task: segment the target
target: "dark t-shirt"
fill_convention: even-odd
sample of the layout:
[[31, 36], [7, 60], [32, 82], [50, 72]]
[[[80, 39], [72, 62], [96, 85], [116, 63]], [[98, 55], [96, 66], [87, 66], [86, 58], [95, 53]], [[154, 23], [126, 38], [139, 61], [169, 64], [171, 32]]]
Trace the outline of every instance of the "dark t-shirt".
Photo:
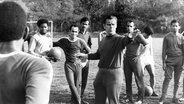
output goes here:
[[132, 42], [126, 46], [126, 51], [125, 55], [128, 57], [137, 57], [135, 56], [139, 55], [140, 49], [140, 44], [145, 45], [148, 43], [146, 41], [142, 34], [138, 34]]
[[112, 36], [107, 36], [102, 39], [99, 45], [99, 47], [96, 53], [92, 54], [90, 54], [88, 55], [88, 59], [94, 60], [99, 59], [99, 65], [98, 63], [99, 68], [120, 68], [122, 65], [122, 52], [126, 45], [130, 43], [131, 41], [131, 39], [126, 36], [124, 37], [125, 36], [121, 36], [117, 34]]
[[76, 54], [80, 52], [84, 49], [88, 50], [86, 49], [87, 45], [84, 43], [85, 41], [79, 38], [75, 41], [71, 41], [67, 38], [63, 38], [61, 39], [57, 42], [54, 42], [53, 45], [54, 47], [58, 46], [58, 47], [62, 48], [65, 54], [66, 60], [68, 62], [72, 62], [72, 63], [76, 62], [76, 58], [77, 59], [75, 55]]

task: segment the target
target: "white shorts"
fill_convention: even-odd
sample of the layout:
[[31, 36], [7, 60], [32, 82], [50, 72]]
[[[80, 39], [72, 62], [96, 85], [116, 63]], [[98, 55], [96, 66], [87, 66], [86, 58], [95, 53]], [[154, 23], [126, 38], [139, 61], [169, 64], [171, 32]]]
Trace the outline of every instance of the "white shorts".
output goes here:
[[147, 65], [154, 65], [154, 61], [153, 56], [149, 55], [143, 55], [140, 59], [142, 66], [145, 67]]

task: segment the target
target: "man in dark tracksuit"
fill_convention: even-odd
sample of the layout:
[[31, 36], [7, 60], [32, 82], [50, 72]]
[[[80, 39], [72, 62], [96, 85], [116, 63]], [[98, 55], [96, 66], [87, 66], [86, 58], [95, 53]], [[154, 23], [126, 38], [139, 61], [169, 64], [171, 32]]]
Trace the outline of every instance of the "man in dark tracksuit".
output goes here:
[[79, 30], [79, 29], [76, 25], [72, 25], [70, 28], [70, 34], [68, 36], [70, 37], [62, 38], [58, 41], [57, 42], [53, 42], [53, 46], [56, 47], [60, 47], [64, 51], [66, 59], [64, 66], [65, 71], [65, 75], [70, 89], [71, 91], [71, 100], [72, 104], [84, 104], [82, 103], [81, 94], [81, 74], [82, 66], [78, 60], [75, 56], [78, 53], [85, 48], [86, 52], [90, 53], [90, 48], [89, 48], [84, 40], [77, 37]]
[[[83, 17], [80, 22], [81, 27], [80, 30], [78, 37], [84, 40], [91, 49], [92, 42], [91, 41], [91, 34], [88, 30], [90, 21], [87, 17]], [[89, 60], [86, 65], [82, 68], [82, 83], [81, 92], [82, 104], [89, 104], [89, 103], [83, 100], [83, 96], [87, 83], [88, 76], [89, 70]], [[87, 53], [87, 50], [83, 49], [85, 50], [82, 50], [83, 53]]]
[[163, 65], [163, 69], [165, 72], [165, 76], [162, 88], [162, 93], [161, 97], [159, 101], [159, 104], [163, 104], [166, 96], [168, 87], [170, 82], [172, 78], [172, 74], [174, 71], [174, 85], [173, 98], [173, 102], [176, 103], [177, 101], [176, 95], [178, 90], [180, 77], [183, 69], [182, 67], [183, 63], [183, 59], [184, 49], [183, 51], [184, 45], [184, 37], [179, 32], [180, 26], [178, 21], [174, 20], [172, 21], [171, 22], [171, 32], [170, 32], [165, 36], [163, 40], [162, 55]]
[[[144, 96], [144, 79], [143, 81], [144, 73], [144, 69], [142, 69], [141, 64], [140, 58], [148, 48], [147, 47], [148, 44], [145, 39], [143, 35], [139, 32], [135, 33], [135, 26], [133, 21], [128, 21], [127, 23], [127, 27], [128, 33], [124, 35], [133, 34], [137, 34], [133, 41], [134, 42], [132, 42], [126, 46], [126, 50], [124, 60], [124, 71], [126, 83], [126, 92], [128, 101], [132, 103], [133, 102], [132, 97], [132, 75], [134, 72], [136, 82], [138, 89], [138, 98], [136, 104], [142, 104]], [[140, 54], [139, 51], [140, 53], [139, 49], [141, 44], [144, 45], [145, 48], [144, 49]]]
[[78, 54], [78, 56], [85, 57], [89, 59], [90, 60], [98, 60], [99, 58], [99, 62], [98, 64], [99, 70], [96, 76], [96, 78], [94, 82], [95, 96], [95, 104], [106, 104], [106, 100], [108, 97], [109, 104], [119, 104], [119, 97], [123, 80], [122, 79], [123, 75], [122, 64], [122, 52], [126, 45], [130, 43], [132, 40], [133, 39], [129, 38], [131, 36], [121, 36], [116, 33], [117, 23], [117, 18], [114, 16], [108, 16], [107, 18], [106, 16], [104, 23], [104, 27], [106, 31], [106, 37], [105, 37], [100, 41], [98, 49], [96, 53], [89, 54], [87, 55], [82, 54]]

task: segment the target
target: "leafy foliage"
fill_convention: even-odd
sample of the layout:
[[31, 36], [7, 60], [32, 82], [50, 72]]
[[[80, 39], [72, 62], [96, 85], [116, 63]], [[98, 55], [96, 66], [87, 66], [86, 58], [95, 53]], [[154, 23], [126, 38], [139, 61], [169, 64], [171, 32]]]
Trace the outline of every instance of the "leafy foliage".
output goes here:
[[30, 10], [28, 20], [37, 20], [40, 18], [46, 18], [54, 21], [55, 27], [55, 31], [63, 31], [63, 29], [58, 29], [62, 25], [68, 27], [64, 24], [70, 25], [72, 23], [77, 22], [81, 17], [86, 16], [90, 18], [92, 22], [91, 26], [93, 31], [100, 30], [102, 30], [102, 20], [105, 14], [106, 15], [112, 14], [117, 16], [119, 21], [118, 25], [119, 27], [118, 31], [122, 32], [124, 26], [127, 19], [133, 19], [137, 22], [138, 28], [142, 28], [146, 25], [151, 25], [155, 29], [163, 27], [168, 27], [169, 22], [173, 19], [178, 19], [182, 21], [184, 13], [184, 5], [183, 7], [184, 0], [24, 0], [29, 8]]

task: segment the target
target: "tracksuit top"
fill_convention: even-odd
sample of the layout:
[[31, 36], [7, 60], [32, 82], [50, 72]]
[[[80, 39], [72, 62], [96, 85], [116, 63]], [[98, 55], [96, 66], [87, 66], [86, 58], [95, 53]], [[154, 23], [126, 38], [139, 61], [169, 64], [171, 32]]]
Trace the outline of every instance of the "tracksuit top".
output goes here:
[[79, 38], [75, 41], [70, 41], [69, 38], [61, 38], [59, 41], [55, 42], [53, 42], [53, 46], [55, 47], [59, 46], [58, 47], [62, 48], [65, 54], [66, 62], [70, 62], [72, 63], [76, 62], [77, 59], [75, 55], [78, 53], [79, 53], [84, 49], [88, 50], [87, 49], [87, 45], [84, 40], [83, 40]]
[[49, 102], [51, 84], [53, 76], [53, 70], [51, 64], [46, 59], [37, 57], [23, 52], [16, 51], [8, 54], [0, 54], [0, 104], [48, 104]]
[[171, 32], [169, 33], [164, 37], [163, 42], [163, 50], [161, 51], [165, 52], [168, 57], [173, 57], [180, 56], [184, 55], [183, 51], [184, 53], [184, 38], [181, 34], [177, 35], [175, 35]]
[[108, 68], [106, 69], [110, 68], [114, 69], [115, 68], [120, 68], [122, 65], [122, 52], [126, 45], [132, 41], [130, 37], [129, 39], [128, 36], [121, 36], [117, 34], [111, 36], [107, 36], [105, 37], [100, 41], [99, 46], [99, 47], [96, 53], [90, 54], [88, 55], [88, 59], [91, 60], [95, 60], [99, 59], [98, 67], [101, 68]]

